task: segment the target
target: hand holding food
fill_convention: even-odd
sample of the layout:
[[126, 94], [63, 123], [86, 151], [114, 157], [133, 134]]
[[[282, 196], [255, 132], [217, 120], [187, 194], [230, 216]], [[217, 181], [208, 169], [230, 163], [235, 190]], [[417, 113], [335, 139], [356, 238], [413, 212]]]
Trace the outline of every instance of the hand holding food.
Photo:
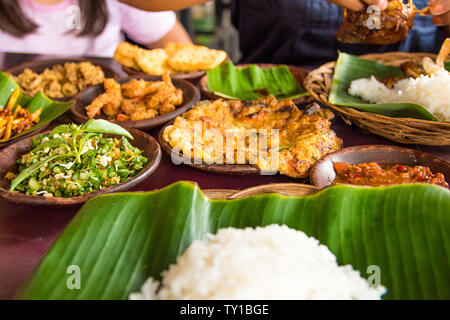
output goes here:
[[353, 11], [362, 11], [367, 8], [367, 6], [375, 5], [379, 7], [382, 10], [386, 9], [388, 1], [389, 0], [326, 0], [328, 1]]
[[360, 12], [346, 9], [344, 21], [337, 32], [336, 37], [339, 41], [349, 43], [361, 43], [385, 45], [395, 43], [406, 39], [407, 36], [414, 24], [413, 20], [417, 12], [417, 9], [411, 0], [406, 4], [401, 0], [388, 0], [386, 9], [382, 11], [378, 14], [372, 10], [366, 10]]
[[438, 26], [449, 26], [450, 24], [450, 0], [431, 0], [428, 5], [432, 14], [434, 15], [433, 19], [433, 23]]

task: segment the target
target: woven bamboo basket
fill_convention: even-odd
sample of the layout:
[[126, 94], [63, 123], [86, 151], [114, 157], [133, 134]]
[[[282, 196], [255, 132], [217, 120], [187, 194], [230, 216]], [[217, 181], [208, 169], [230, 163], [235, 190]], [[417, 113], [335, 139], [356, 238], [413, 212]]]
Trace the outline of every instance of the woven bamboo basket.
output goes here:
[[[450, 145], [450, 122], [440, 122], [423, 120], [408, 118], [394, 118], [367, 112], [360, 111], [350, 107], [346, 107], [336, 106], [328, 102], [329, 93], [331, 88], [333, 75], [336, 62], [330, 62], [309, 73], [304, 82], [304, 86], [315, 99], [337, 111], [348, 125], [354, 124], [362, 129], [390, 140], [401, 143], [410, 144], [419, 144], [435, 146], [445, 146]], [[424, 53], [414, 53], [390, 52], [379, 54], [371, 54], [360, 56], [363, 58], [374, 60], [385, 64], [398, 66], [404, 62], [410, 60], [419, 61], [426, 56], [436, 59], [436, 55]]]

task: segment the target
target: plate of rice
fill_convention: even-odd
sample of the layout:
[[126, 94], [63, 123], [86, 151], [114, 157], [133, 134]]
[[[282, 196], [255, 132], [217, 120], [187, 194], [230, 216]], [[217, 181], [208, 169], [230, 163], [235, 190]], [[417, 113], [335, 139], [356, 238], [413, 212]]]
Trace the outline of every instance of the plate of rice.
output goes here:
[[128, 296], [132, 300], [290, 300], [379, 300], [386, 292], [386, 288], [379, 284], [371, 284], [349, 265], [338, 265], [335, 257], [326, 246], [302, 232], [278, 224], [265, 227], [239, 229], [231, 228], [222, 229], [215, 235], [208, 235], [206, 241], [194, 241], [186, 251], [163, 273], [161, 282], [149, 278], [142, 286], [140, 291]]

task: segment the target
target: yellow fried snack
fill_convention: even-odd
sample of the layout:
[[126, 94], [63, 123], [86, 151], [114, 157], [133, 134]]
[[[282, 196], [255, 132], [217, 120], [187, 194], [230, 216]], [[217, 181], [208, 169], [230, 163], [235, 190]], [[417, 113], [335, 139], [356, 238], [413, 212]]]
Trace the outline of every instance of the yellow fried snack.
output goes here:
[[138, 52], [136, 60], [140, 68], [146, 73], [154, 75], [163, 75], [167, 70], [167, 62], [168, 56], [163, 49], [156, 49], [152, 50], [142, 50]]
[[227, 55], [225, 51], [219, 50], [210, 49], [206, 47], [198, 46], [194, 46], [192, 47], [187, 47], [177, 51], [174, 55], [169, 58], [168, 62], [169, 66], [178, 71], [187, 72], [192, 72], [202, 70], [208, 70], [212, 69], [221, 63], [226, 59]]
[[121, 42], [117, 47], [115, 52], [114, 59], [115, 60], [125, 66], [136, 70], [141, 70], [136, 60], [139, 51], [140, 51], [144, 50], [135, 45], [133, 45], [127, 42]]
[[171, 57], [175, 55], [176, 53], [182, 49], [195, 47], [195, 45], [191, 43], [174, 43], [172, 42], [165, 45], [164, 49], [168, 56]]

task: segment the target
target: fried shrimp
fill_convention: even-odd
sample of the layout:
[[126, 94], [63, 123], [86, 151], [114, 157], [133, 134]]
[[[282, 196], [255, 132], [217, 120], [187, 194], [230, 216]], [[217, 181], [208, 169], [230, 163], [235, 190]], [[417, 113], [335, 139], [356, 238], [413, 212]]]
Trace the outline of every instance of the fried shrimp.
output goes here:
[[97, 115], [101, 114], [102, 108], [106, 115], [114, 116], [119, 112], [123, 97], [122, 98], [121, 88], [120, 84], [113, 79], [106, 79], [104, 82], [105, 93], [104, 93], [99, 96], [86, 108], [87, 112], [89, 118], [93, 118]]
[[174, 111], [177, 107], [183, 103], [183, 92], [174, 86], [168, 73], [163, 76], [162, 81], [147, 81], [140, 79], [133, 79], [121, 85], [112, 79], [107, 79], [104, 84], [105, 88], [105, 93], [96, 98], [86, 109], [89, 119], [101, 115], [102, 110], [109, 120], [118, 121], [141, 120], [153, 118], [161, 114], [165, 114]]

